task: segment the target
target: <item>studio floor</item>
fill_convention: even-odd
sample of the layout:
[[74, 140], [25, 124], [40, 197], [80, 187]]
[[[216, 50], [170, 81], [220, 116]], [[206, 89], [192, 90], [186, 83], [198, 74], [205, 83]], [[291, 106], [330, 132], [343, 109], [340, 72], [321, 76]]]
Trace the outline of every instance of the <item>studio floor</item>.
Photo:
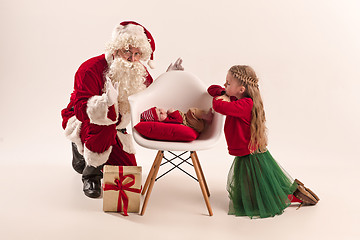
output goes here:
[[[1, 2], [0, 89], [0, 182], [1, 186], [0, 205], [0, 240], [100, 240], [140, 240], [144, 239], [185, 240], [199, 239], [210, 240], [266, 240], [270, 239], [283, 240], [356, 240], [360, 239], [359, 176], [360, 96], [360, 30], [360, 1], [319, 1], [253, 0], [206, 1], [182, 0], [170, 5], [165, 1], [74, 1], [15, 0]], [[243, 64], [253, 66], [260, 80], [259, 86], [264, 104], [269, 132], [269, 149], [276, 160], [294, 178], [298, 178], [321, 198], [319, 204], [313, 207], [289, 206], [281, 216], [264, 219], [252, 219], [227, 215], [228, 199], [226, 188], [227, 175], [233, 160], [228, 153], [224, 137], [213, 149], [197, 152], [211, 193], [210, 202], [214, 216], [209, 215], [198, 183], [177, 169], [155, 183], [145, 215], [131, 214], [127, 218], [118, 213], [105, 213], [102, 209], [103, 199], [89, 199], [83, 194], [81, 178], [71, 167], [71, 144], [65, 139], [60, 112], [67, 105], [74, 86], [74, 76], [81, 63], [90, 58], [102, 54], [114, 27], [126, 20], [133, 20], [145, 26], [156, 40], [155, 60], [157, 69], [148, 69], [155, 81], [178, 57], [182, 57], [185, 70], [198, 76], [206, 86], [225, 83], [227, 71], [232, 65]], [[157, 152], [137, 146], [137, 162], [142, 168], [143, 185]]]
[[[335, 166], [309, 168], [301, 165], [296, 165], [296, 172], [302, 172], [302, 181], [318, 194], [321, 199], [316, 207], [303, 207], [297, 210], [297, 205], [288, 207], [282, 215], [265, 219], [250, 219], [246, 217], [236, 217], [227, 215], [228, 200], [226, 189], [226, 175], [231, 163], [231, 157], [222, 160], [228, 163], [218, 164], [208, 159], [217, 157], [218, 152], [206, 151], [198, 153], [211, 193], [210, 201], [214, 215], [210, 218], [198, 183], [180, 171], [174, 171], [157, 181], [154, 186], [144, 217], [133, 213], [126, 217], [118, 213], [106, 213], [102, 211], [102, 198], [96, 199], [87, 198], [82, 191], [81, 176], [72, 169], [70, 160], [61, 164], [35, 162], [6, 164], [1, 164], [2, 172], [0, 176], [2, 187], [0, 224], [1, 239], [113, 239], [117, 238], [130, 239], [359, 239], [359, 212], [355, 198], [360, 195], [349, 185], [349, 176], [356, 180], [356, 171], [351, 169], [345, 171]], [[155, 155], [155, 151], [141, 151], [137, 156], [138, 162]], [[151, 159], [143, 162], [143, 184], [151, 164]], [[347, 178], [340, 177], [334, 182], [333, 173], [340, 175], [347, 173]], [[316, 175], [319, 171], [323, 172], [321, 179]]]

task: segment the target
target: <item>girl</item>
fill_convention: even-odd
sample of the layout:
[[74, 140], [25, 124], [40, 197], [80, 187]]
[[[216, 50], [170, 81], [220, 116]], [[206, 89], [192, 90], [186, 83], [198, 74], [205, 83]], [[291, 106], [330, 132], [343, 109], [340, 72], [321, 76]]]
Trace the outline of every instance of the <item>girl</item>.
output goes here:
[[259, 90], [258, 79], [253, 69], [249, 66], [237, 65], [230, 68], [226, 78], [225, 88], [215, 85], [210, 86], [208, 90], [209, 94], [215, 97], [213, 100], [213, 109], [217, 112], [226, 116], [224, 130], [230, 156], [231, 155], [236, 156], [229, 172], [227, 188], [230, 200], [229, 209], [229, 214], [239, 216], [259, 217], [264, 218], [282, 214], [285, 208], [289, 206], [291, 201], [309, 205], [315, 205], [319, 199], [313, 192], [307, 188], [298, 180], [293, 181], [289, 175], [277, 164], [267, 149], [267, 139], [265, 121], [265, 114], [263, 104]]

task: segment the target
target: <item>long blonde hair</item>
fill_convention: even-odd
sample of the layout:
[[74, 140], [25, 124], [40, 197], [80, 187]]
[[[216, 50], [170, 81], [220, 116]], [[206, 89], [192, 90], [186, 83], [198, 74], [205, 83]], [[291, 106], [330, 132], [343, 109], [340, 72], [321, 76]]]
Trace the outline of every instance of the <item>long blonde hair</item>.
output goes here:
[[267, 144], [267, 129], [265, 125], [266, 118], [262, 99], [260, 93], [258, 83], [258, 79], [256, 75], [254, 70], [249, 66], [243, 65], [235, 65], [230, 68], [229, 71], [234, 78], [237, 79], [240, 85], [245, 87], [245, 95], [253, 100], [252, 115], [250, 130], [251, 130], [251, 137], [249, 147], [250, 152], [265, 152]]

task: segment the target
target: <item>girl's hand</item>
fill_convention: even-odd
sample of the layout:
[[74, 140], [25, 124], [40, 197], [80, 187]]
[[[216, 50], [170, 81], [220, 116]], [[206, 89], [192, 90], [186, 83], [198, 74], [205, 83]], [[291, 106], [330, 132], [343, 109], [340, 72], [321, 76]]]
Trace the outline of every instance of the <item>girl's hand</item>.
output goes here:
[[230, 100], [229, 96], [225, 95], [221, 95], [223, 96], [219, 96], [214, 99], [219, 100], [220, 100], [228, 102], [230, 102]]

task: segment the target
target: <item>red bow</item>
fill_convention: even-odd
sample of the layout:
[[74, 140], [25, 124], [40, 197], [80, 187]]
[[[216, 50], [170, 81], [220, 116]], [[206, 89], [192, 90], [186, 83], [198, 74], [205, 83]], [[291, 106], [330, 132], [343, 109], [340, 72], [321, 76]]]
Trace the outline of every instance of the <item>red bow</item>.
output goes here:
[[[135, 184], [135, 176], [132, 174], [127, 175], [123, 176], [123, 167], [119, 165], [119, 179], [114, 179], [115, 185], [111, 184], [105, 184], [104, 187], [104, 191], [110, 190], [119, 191], [117, 210], [119, 213], [121, 210], [121, 201], [123, 201], [123, 208], [124, 216], [128, 216], [127, 212], [128, 206], [128, 198], [124, 190], [132, 192], [139, 193], [141, 192], [141, 189], [139, 189], [129, 188]], [[126, 178], [131, 178], [132, 180], [124, 185], [123, 183]]]

